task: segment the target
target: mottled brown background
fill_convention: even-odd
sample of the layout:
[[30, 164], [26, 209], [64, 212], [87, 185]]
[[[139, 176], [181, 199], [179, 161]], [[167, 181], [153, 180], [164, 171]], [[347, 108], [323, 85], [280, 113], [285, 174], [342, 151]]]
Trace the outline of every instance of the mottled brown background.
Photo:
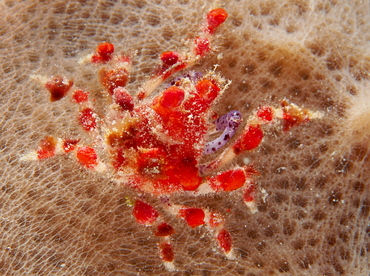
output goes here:
[[[176, 273], [167, 273], [157, 255], [156, 238], [151, 235], [151, 229], [135, 224], [125, 197], [133, 195], [123, 186], [117, 186], [108, 175], [97, 175], [80, 168], [72, 158], [65, 156], [39, 162], [20, 162], [19, 156], [35, 148], [39, 140], [47, 134], [63, 137], [83, 136], [75, 121], [77, 107], [65, 100], [49, 104], [47, 92], [29, 77], [34, 74], [49, 76], [58, 73], [74, 78], [77, 85], [92, 90], [99, 88], [93, 68], [77, 64], [78, 59], [91, 52], [100, 41], [110, 41], [123, 51], [137, 51], [129, 89], [134, 92], [157, 62], [158, 53], [165, 50], [178, 50], [195, 34], [205, 12], [216, 5], [207, 1], [172, 0], [72, 1], [23, 1], [1, 0], [0, 5], [0, 209], [0, 275], [277, 275], [369, 275], [369, 192], [370, 94], [369, 1], [333, 0], [303, 0], [219, 1], [231, 15], [217, 34], [218, 51], [196, 70], [212, 69], [213, 63], [221, 64], [218, 70], [233, 83], [215, 109], [221, 113], [234, 109], [241, 110], [246, 120], [251, 111], [261, 103], [276, 104], [283, 98], [324, 114], [324, 118], [283, 134], [279, 125], [267, 128], [264, 145], [247, 156], [256, 163], [261, 173], [257, 184], [269, 194], [265, 200], [258, 198], [258, 213], [252, 215], [240, 200], [239, 193], [195, 197], [185, 195], [174, 198], [177, 203], [208, 207], [227, 215], [227, 225], [234, 238], [236, 260], [229, 261], [220, 253], [206, 229], [190, 229], [174, 217], [164, 215], [177, 229], [173, 242], [176, 252]], [[159, 201], [148, 196], [147, 200], [161, 209]], [[223, 59], [216, 59], [222, 53]]]

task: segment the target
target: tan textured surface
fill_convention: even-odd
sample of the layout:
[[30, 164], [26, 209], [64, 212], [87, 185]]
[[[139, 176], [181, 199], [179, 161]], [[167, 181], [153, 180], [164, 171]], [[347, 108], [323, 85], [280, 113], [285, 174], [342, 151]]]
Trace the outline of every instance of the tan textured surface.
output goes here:
[[[295, 0], [279, 1], [224, 1], [230, 17], [219, 33], [219, 51], [224, 54], [219, 71], [234, 82], [217, 108], [223, 112], [230, 108], [242, 111], [245, 117], [261, 102], [274, 103], [285, 97], [297, 104], [326, 113], [324, 118], [286, 134], [272, 126], [262, 147], [249, 156], [258, 163], [262, 175], [258, 182], [268, 193], [265, 204], [259, 199], [259, 212], [252, 216], [236, 195], [223, 194], [198, 198], [179, 197], [176, 202], [209, 207], [222, 212], [228, 207], [232, 210], [227, 219], [229, 229], [233, 235], [237, 260], [228, 261], [217, 250], [205, 229], [191, 230], [178, 220], [168, 217], [177, 230], [174, 240], [177, 270], [176, 275], [369, 275], [369, 183], [370, 104], [369, 1], [316, 1]], [[155, 275], [167, 273], [157, 255], [156, 242], [149, 229], [136, 225], [124, 200], [129, 191], [110, 182], [106, 176], [99, 177], [83, 170], [66, 156], [38, 163], [21, 163], [18, 156], [33, 149], [45, 134], [66, 137], [81, 134], [74, 121], [76, 108], [65, 101], [50, 104], [44, 90], [29, 78], [31, 74], [51, 75], [58, 72], [73, 77], [78, 85], [88, 88], [96, 88], [96, 82], [89, 80], [93, 73], [83, 66], [77, 66], [76, 61], [82, 56], [91, 52], [100, 41], [109, 40], [122, 50], [139, 50], [135, 59], [131, 89], [135, 89], [156, 62], [157, 52], [177, 49], [195, 32], [204, 12], [212, 6], [206, 1], [171, 0], [133, 1], [21, 1], [2, 0], [0, 4], [0, 105], [0, 173], [0, 275]], [[214, 54], [201, 68], [209, 68], [217, 61]], [[157, 200], [148, 198], [151, 203], [158, 204]]]

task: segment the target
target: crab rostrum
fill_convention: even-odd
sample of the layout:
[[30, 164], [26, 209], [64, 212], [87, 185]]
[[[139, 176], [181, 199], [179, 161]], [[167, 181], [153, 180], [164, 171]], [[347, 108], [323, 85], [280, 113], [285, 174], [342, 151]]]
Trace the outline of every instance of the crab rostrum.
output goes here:
[[[73, 102], [79, 105], [78, 124], [95, 139], [94, 145], [85, 145], [78, 139], [69, 139], [65, 140], [48, 136], [41, 141], [37, 150], [26, 155], [22, 158], [40, 160], [59, 154], [73, 154], [83, 167], [100, 172], [108, 170], [118, 184], [127, 186], [136, 191], [137, 198], [132, 199], [133, 215], [137, 223], [153, 227], [154, 235], [158, 237], [159, 254], [168, 270], [173, 270], [175, 255], [171, 242], [171, 235], [175, 234], [175, 229], [165, 221], [159, 211], [145, 201], [144, 194], [160, 198], [164, 210], [182, 219], [192, 228], [206, 225], [222, 252], [229, 258], [233, 258], [232, 238], [226, 226], [224, 217], [220, 214], [207, 209], [173, 204], [170, 198], [172, 194], [186, 193], [192, 195], [238, 190], [242, 191], [244, 201], [252, 212], [256, 212], [255, 199], [258, 190], [253, 179], [259, 172], [250, 164], [231, 166], [235, 157], [259, 146], [264, 136], [263, 125], [276, 122], [281, 118], [284, 131], [301, 124], [319, 115], [283, 100], [279, 107], [261, 106], [250, 115], [240, 136], [231, 140], [243, 120], [241, 112], [233, 110], [222, 116], [214, 118], [212, 108], [230, 83], [214, 71], [203, 74], [191, 71], [173, 80], [162, 93], [153, 93], [161, 83], [176, 73], [188, 68], [205, 57], [212, 50], [211, 41], [216, 30], [227, 18], [227, 12], [219, 7], [208, 12], [197, 37], [192, 40], [188, 50], [182, 53], [173, 51], [163, 52], [160, 56], [161, 63], [154, 71], [150, 78], [135, 95], [126, 90], [131, 64], [130, 56], [115, 53], [113, 44], [106, 42], [101, 43], [89, 58], [89, 62], [99, 67], [99, 79], [106, 92], [111, 98], [111, 104], [107, 107], [103, 119], [99, 118], [89, 97], [89, 92], [73, 87], [73, 81], [61, 76], [50, 77], [44, 84], [51, 96], [51, 101], [58, 101], [70, 93]], [[204, 163], [200, 161], [204, 155], [210, 155], [207, 160], [216, 152], [220, 154], [212, 160]], [[212, 141], [207, 141], [210, 131], [221, 133]], [[97, 145], [105, 151], [105, 158], [99, 157], [96, 149]]]

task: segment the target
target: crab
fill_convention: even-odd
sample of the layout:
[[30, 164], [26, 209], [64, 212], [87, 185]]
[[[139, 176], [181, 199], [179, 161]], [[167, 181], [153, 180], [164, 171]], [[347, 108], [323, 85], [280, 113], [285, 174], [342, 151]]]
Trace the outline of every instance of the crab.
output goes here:
[[[194, 64], [205, 58], [212, 50], [212, 43], [216, 30], [227, 19], [228, 13], [222, 8], [217, 8], [208, 12], [198, 34], [192, 41], [185, 52], [168, 51], [160, 54], [160, 64], [135, 95], [125, 88], [129, 80], [132, 58], [128, 55], [116, 53], [114, 45], [103, 41], [87, 59], [94, 66], [98, 67], [100, 83], [111, 102], [105, 109], [104, 117], [98, 115], [88, 92], [74, 86], [73, 81], [62, 76], [53, 76], [43, 81], [45, 89], [50, 92], [50, 101], [58, 101], [71, 94], [71, 101], [79, 106], [78, 123], [95, 141], [92, 145], [86, 145], [79, 139], [64, 139], [48, 136], [41, 140], [38, 149], [23, 156], [23, 160], [40, 160], [52, 157], [58, 154], [69, 154], [74, 155], [79, 164], [88, 170], [99, 172], [107, 172], [119, 185], [126, 186], [134, 190], [137, 197], [130, 200], [134, 219], [139, 224], [153, 228], [153, 233], [158, 239], [159, 256], [168, 270], [174, 270], [175, 253], [172, 245], [175, 229], [165, 221], [159, 210], [147, 203], [146, 198], [150, 196], [158, 198], [161, 202], [163, 211], [178, 217], [192, 228], [205, 226], [214, 238], [215, 242], [227, 258], [234, 259], [232, 238], [225, 224], [225, 217], [221, 214], [208, 209], [171, 203], [171, 196], [175, 194], [187, 194], [192, 197], [200, 194], [239, 191], [246, 205], [252, 213], [257, 211], [255, 200], [258, 190], [255, 179], [258, 175], [257, 169], [250, 164], [234, 165], [234, 161], [237, 157], [257, 148], [264, 139], [263, 126], [281, 121], [285, 131], [317, 117], [316, 113], [283, 100], [278, 107], [261, 106], [250, 115], [247, 122], [243, 124], [243, 116], [239, 111], [233, 110], [219, 117], [211, 110], [231, 83], [214, 70], [204, 74], [188, 70]], [[155, 93], [156, 89], [166, 80], [183, 70], [186, 72], [173, 80], [161, 93]], [[210, 141], [210, 132], [219, 133], [216, 139]], [[241, 125], [245, 125], [243, 131], [237, 131]], [[33, 78], [43, 80], [42, 76]], [[234, 137], [236, 133], [241, 133], [238, 137]]]

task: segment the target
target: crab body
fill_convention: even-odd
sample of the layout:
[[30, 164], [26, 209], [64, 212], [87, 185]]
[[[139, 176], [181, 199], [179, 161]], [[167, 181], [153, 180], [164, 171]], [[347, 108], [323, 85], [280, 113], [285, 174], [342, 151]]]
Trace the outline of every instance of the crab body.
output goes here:
[[[193, 195], [241, 190], [243, 200], [252, 212], [256, 212], [255, 199], [257, 191], [254, 177], [259, 174], [251, 164], [231, 165], [238, 155], [257, 148], [263, 139], [263, 125], [273, 123], [282, 118], [284, 131], [308, 121], [318, 115], [284, 100], [279, 107], [262, 106], [249, 117], [239, 138], [230, 141], [243, 121], [241, 112], [234, 110], [218, 118], [211, 119], [212, 108], [227, 88], [228, 82], [213, 71], [203, 74], [190, 71], [172, 81], [170, 86], [157, 95], [153, 93], [160, 84], [178, 72], [191, 67], [195, 63], [202, 59], [212, 50], [211, 43], [216, 30], [227, 18], [226, 10], [219, 8], [210, 11], [206, 17], [199, 34], [193, 41], [188, 50], [182, 53], [171, 51], [162, 53], [159, 58], [161, 63], [135, 95], [126, 90], [131, 66], [131, 56], [114, 53], [115, 46], [107, 42], [101, 43], [88, 59], [91, 64], [98, 67], [100, 84], [110, 98], [110, 103], [106, 108], [103, 120], [96, 113], [88, 92], [73, 87], [73, 81], [60, 76], [54, 76], [44, 83], [45, 87], [51, 94], [51, 101], [60, 100], [73, 89], [71, 100], [79, 106], [78, 123], [95, 141], [93, 145], [85, 145], [78, 139], [70, 139], [64, 140], [48, 136], [41, 140], [38, 149], [22, 157], [23, 160], [35, 159], [40, 160], [59, 154], [74, 154], [79, 163], [87, 169], [99, 172], [107, 171], [119, 185], [128, 186], [137, 192], [137, 198], [131, 200], [133, 208], [133, 216], [138, 224], [154, 227], [153, 233], [159, 240], [158, 247], [160, 256], [168, 270], [173, 270], [175, 254], [171, 244], [171, 237], [176, 231], [172, 226], [166, 223], [158, 210], [146, 202], [144, 194], [156, 197], [161, 201], [163, 210], [182, 219], [192, 228], [206, 225], [222, 252], [229, 258], [233, 258], [232, 238], [225, 226], [225, 219], [223, 215], [203, 208], [173, 204], [170, 199], [171, 194], [187, 193]], [[201, 161], [203, 156], [219, 153], [214, 159], [205, 163]], [[211, 129], [222, 134], [212, 141], [208, 141]], [[102, 157], [98, 154], [97, 147], [104, 153]]]
[[189, 191], [194, 191], [203, 183], [198, 169], [199, 161], [202, 155], [208, 128], [208, 114], [210, 107], [221, 91], [219, 83], [214, 79], [201, 79], [195, 84], [185, 78], [183, 86], [171, 86], [160, 95], [153, 99], [151, 103], [136, 107], [124, 119], [133, 122], [120, 128], [115, 127], [107, 132], [106, 137], [113, 156], [114, 169], [124, 178], [128, 178], [128, 183], [141, 191], [162, 195], [170, 194], [174, 192]]

